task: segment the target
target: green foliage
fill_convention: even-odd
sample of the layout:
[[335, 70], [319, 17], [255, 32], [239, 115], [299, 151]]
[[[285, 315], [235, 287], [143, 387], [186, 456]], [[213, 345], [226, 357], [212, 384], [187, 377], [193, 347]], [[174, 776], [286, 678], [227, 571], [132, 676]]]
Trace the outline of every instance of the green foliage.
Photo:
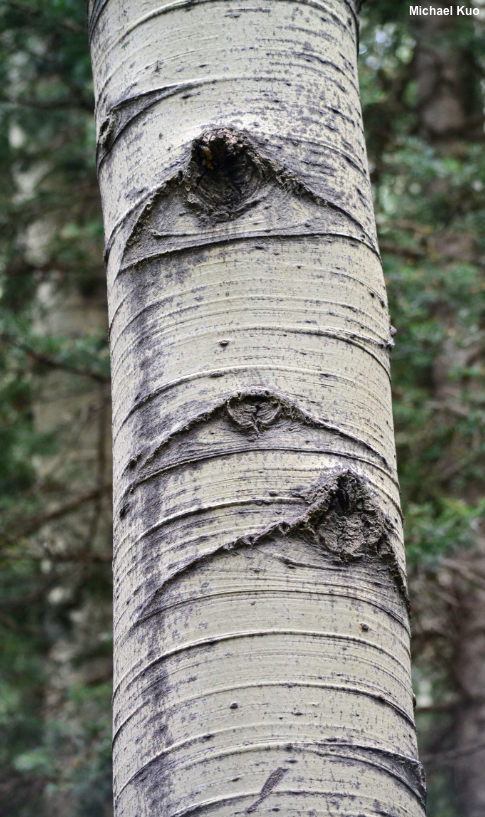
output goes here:
[[[376, 209], [392, 323], [398, 329], [392, 365], [397, 451], [410, 559], [426, 559], [471, 542], [476, 538], [470, 525], [485, 514], [482, 502], [464, 500], [464, 494], [475, 495], [473, 487], [482, 482], [482, 465], [485, 452], [485, 418], [484, 371], [480, 359], [484, 339], [485, 289], [481, 256], [485, 248], [485, 210], [482, 191], [485, 187], [485, 152], [482, 144], [458, 143], [446, 151], [404, 131], [409, 119], [404, 101], [393, 121], [394, 131], [383, 156], [378, 157], [380, 165], [375, 191]], [[406, 63], [396, 57], [408, 36], [402, 26], [386, 24], [382, 27], [369, 29], [372, 38], [364, 41], [365, 52], [378, 62], [381, 70], [399, 75]], [[379, 91], [385, 107], [390, 102], [377, 71], [372, 69], [373, 92], [369, 98], [363, 93], [364, 113], [374, 108]], [[446, 368], [445, 361], [450, 355], [453, 348], [453, 364]], [[368, 137], [371, 156], [373, 143], [371, 130]]]
[[50, 796], [68, 793], [70, 801], [78, 804], [76, 814], [85, 817], [103, 817], [111, 795], [111, 725], [110, 721], [111, 687], [105, 683], [92, 687], [84, 686], [73, 686], [67, 690], [68, 703], [62, 722], [49, 721], [44, 734], [44, 745], [15, 759], [16, 764], [39, 764], [47, 781], [46, 791]]
[[[3, 817], [39, 817], [43, 814], [67, 813], [81, 817], [107, 817], [111, 795], [110, 770], [110, 689], [104, 680], [109, 642], [101, 639], [109, 625], [110, 580], [108, 567], [89, 561], [98, 524], [99, 508], [85, 510], [83, 525], [72, 516], [62, 516], [49, 533], [42, 525], [43, 514], [69, 504], [93, 478], [82, 474], [83, 463], [70, 462], [64, 451], [65, 420], [44, 429], [39, 424], [39, 390], [59, 389], [88, 391], [91, 383], [100, 389], [110, 376], [106, 331], [94, 329], [48, 329], [50, 304], [75, 295], [88, 306], [100, 299], [105, 287], [102, 263], [102, 223], [94, 168], [95, 146], [91, 74], [85, 27], [85, 6], [78, 0], [0, 0], [0, 333], [0, 694], [0, 812]], [[43, 552], [51, 539], [65, 557], [75, 546], [88, 562], [56, 561]], [[91, 609], [85, 622], [78, 624], [76, 617]]]
[[[363, 105], [371, 164], [374, 168], [376, 212], [392, 321], [398, 332], [392, 360], [394, 407], [399, 469], [410, 559], [425, 559], [474, 541], [473, 522], [484, 515], [483, 503], [475, 500], [476, 488], [482, 481], [481, 465], [485, 451], [484, 371], [480, 359], [484, 339], [485, 293], [482, 255], [485, 249], [485, 152], [483, 144], [456, 140], [453, 144], [431, 145], [416, 134], [416, 114], [413, 110], [413, 76], [409, 72], [413, 43], [406, 10], [384, 1], [370, 4], [362, 31], [361, 73]], [[482, 42], [470, 26], [459, 27], [459, 45], [473, 55], [479, 73], [478, 57], [485, 55]], [[385, 132], [376, 138], [376, 117], [384, 122]], [[452, 355], [452, 365], [445, 365]]]
[[[441, 594], [438, 580], [443, 559], [464, 548], [473, 548], [485, 516], [483, 465], [485, 458], [485, 400], [483, 355], [485, 336], [485, 139], [473, 127], [442, 141], [430, 142], [421, 131], [415, 81], [413, 24], [406, 5], [377, 0], [367, 5], [362, 29], [360, 73], [368, 149], [374, 189], [377, 221], [392, 322], [397, 331], [392, 359], [392, 381], [397, 451], [411, 588], [419, 624], [414, 647], [415, 673], [428, 684], [431, 701], [446, 702], [454, 693], [454, 644], [437, 624], [434, 637], [423, 637], [420, 619], [439, 621], [449, 593]], [[467, 102], [470, 117], [484, 107], [479, 89], [485, 61], [485, 43], [480, 29], [460, 20], [449, 42], [443, 33], [441, 44], [459, 54], [470, 95]], [[435, 762], [428, 767], [428, 817], [455, 817], [459, 814], [451, 767]], [[453, 747], [453, 718], [448, 712], [418, 715], [419, 742], [424, 752]]]
[[428, 502], [420, 504], [408, 503], [406, 507], [406, 537], [408, 566], [436, 567], [440, 556], [454, 549], [472, 546], [475, 541], [477, 522], [485, 516], [485, 500], [481, 500], [475, 505], [468, 504], [462, 500], [443, 497], [434, 503]]

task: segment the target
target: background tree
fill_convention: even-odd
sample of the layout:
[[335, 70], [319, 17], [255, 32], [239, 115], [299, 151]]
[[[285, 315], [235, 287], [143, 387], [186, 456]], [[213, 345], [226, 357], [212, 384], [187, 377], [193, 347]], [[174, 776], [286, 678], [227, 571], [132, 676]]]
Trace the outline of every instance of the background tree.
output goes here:
[[[72, 374], [72, 368], [107, 378], [107, 344], [102, 329], [86, 334], [78, 322], [83, 309], [92, 328], [105, 287], [101, 255], [102, 232], [93, 160], [94, 139], [90, 78], [82, 3], [21, 1], [0, 3], [2, 94], [0, 123], [2, 204], [2, 340], [1, 405], [2, 543], [0, 709], [2, 757], [0, 812], [10, 817], [64, 814], [97, 817], [108, 813], [110, 797], [109, 740], [109, 565], [110, 535], [100, 532], [94, 555], [89, 545], [102, 448], [87, 462], [78, 452], [95, 447], [75, 444], [81, 420], [71, 402], [72, 421], [63, 421], [58, 407], [49, 413], [41, 396], [51, 392], [75, 394], [93, 382], [92, 404], [99, 407], [101, 379]], [[469, 764], [483, 738], [479, 733], [458, 744], [463, 694], [457, 671], [481, 656], [469, 637], [482, 580], [478, 543], [483, 516], [481, 469], [483, 454], [483, 187], [485, 180], [481, 126], [482, 30], [464, 21], [456, 35], [466, 90], [475, 89], [467, 105], [465, 130], [444, 142], [429, 137], [420, 124], [415, 58], [417, 40], [405, 5], [372, 1], [363, 6], [361, 36], [360, 79], [381, 246], [393, 324], [398, 328], [393, 359], [393, 396], [412, 598], [418, 730], [429, 783], [428, 814], [432, 817], [451, 817], [465, 812], [460, 798], [470, 784], [456, 773], [463, 756]], [[47, 223], [51, 226], [42, 258], [32, 256]], [[37, 293], [46, 282], [49, 286], [49, 311]], [[53, 172], [37, 177], [32, 171], [47, 161]], [[77, 482], [64, 478], [60, 465], [71, 472], [76, 461]], [[92, 429], [102, 429], [101, 412], [94, 411]], [[442, 365], [453, 356], [452, 367]]]
[[109, 378], [101, 220], [93, 157], [92, 87], [82, 3], [0, 2], [0, 172], [1, 176], [0, 441], [1, 578], [0, 583], [0, 715], [1, 733], [0, 811], [2, 815], [77, 814], [103, 815], [110, 802], [111, 582], [110, 572], [111, 536], [109, 428]]
[[398, 452], [414, 610], [414, 655], [422, 752], [427, 767], [430, 813], [482, 814], [485, 802], [483, 783], [484, 744], [482, 683], [485, 664], [483, 649], [483, 468], [484, 424], [483, 401], [483, 291], [484, 179], [483, 114], [483, 17], [473, 25], [458, 16], [411, 19], [386, 2], [369, 5], [370, 39], [364, 34], [362, 76], [372, 94], [366, 109], [369, 151], [373, 162], [378, 219], [393, 323], [398, 327], [398, 344], [393, 360], [394, 400]]

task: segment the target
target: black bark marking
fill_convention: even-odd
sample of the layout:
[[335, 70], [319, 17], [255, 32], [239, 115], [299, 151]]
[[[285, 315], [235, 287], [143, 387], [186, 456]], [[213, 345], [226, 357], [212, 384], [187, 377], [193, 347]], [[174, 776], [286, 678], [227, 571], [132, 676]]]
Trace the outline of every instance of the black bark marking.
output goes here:
[[99, 154], [106, 153], [110, 148], [113, 142], [119, 117], [119, 113], [117, 109], [112, 109], [106, 118], [101, 124], [98, 137], [98, 148]]
[[267, 428], [278, 419], [282, 409], [281, 401], [270, 395], [251, 394], [247, 395], [239, 395], [228, 401], [226, 405], [227, 413], [231, 420], [241, 429], [252, 429], [259, 433]]
[[189, 162], [184, 175], [184, 187], [186, 191], [188, 203], [198, 211], [202, 211], [218, 221], [224, 221], [239, 215], [251, 206], [255, 194], [264, 179], [263, 166], [246, 138], [235, 131], [226, 128], [204, 133], [200, 138], [194, 141]]
[[[212, 419], [216, 419], [226, 414], [232, 422], [243, 432], [247, 431], [259, 433], [282, 417], [294, 420], [300, 423], [332, 433], [352, 443], [371, 454], [392, 479], [393, 469], [383, 455], [371, 445], [327, 422], [313, 417], [305, 412], [282, 396], [268, 390], [260, 389], [237, 392], [212, 409], [195, 417], [170, 434], [150, 453], [144, 457], [140, 454], [130, 459], [124, 473], [137, 470], [140, 475], [160, 454], [170, 443], [193, 428]], [[139, 483], [135, 479], [128, 488], [129, 493], [133, 493]]]
[[[115, 227], [107, 241], [104, 255], [107, 260], [116, 235], [122, 229], [127, 231], [124, 254], [120, 270], [122, 273], [146, 259], [146, 252], [139, 258], [127, 258], [127, 251], [137, 245], [156, 206], [165, 198], [183, 193], [187, 204], [206, 223], [210, 233], [211, 224], [233, 220], [266, 198], [271, 202], [271, 184], [283, 190], [288, 194], [299, 197], [331, 212], [358, 232], [352, 238], [363, 242], [379, 256], [375, 242], [358, 219], [344, 208], [312, 191], [299, 180], [294, 173], [263, 155], [264, 147], [244, 133], [228, 127], [205, 132], [187, 147], [186, 158], [180, 168], [155, 189], [144, 195]], [[99, 147], [98, 165], [106, 155], [111, 146], [132, 119], [160, 100], [180, 92], [182, 86], [168, 86], [130, 100], [112, 108], [106, 118], [117, 116], [115, 130], [108, 125], [104, 126], [110, 133], [109, 149]], [[150, 230], [151, 239], [173, 238], [173, 234]], [[332, 229], [315, 233], [317, 234], [334, 234]], [[214, 237], [205, 243], [216, 243], [222, 239]], [[302, 228], [298, 223], [295, 234], [301, 234]], [[169, 250], [173, 252], [186, 248], [182, 246]], [[260, 235], [269, 236], [265, 229]]]
[[258, 799], [250, 806], [246, 810], [247, 814], [253, 813], [258, 807], [269, 795], [289, 770], [280, 767], [270, 774], [270, 775], [261, 789]]
[[392, 523], [376, 505], [363, 480], [351, 471], [347, 471], [319, 487], [312, 489], [307, 496], [311, 501], [310, 508], [300, 521], [300, 529], [317, 544], [322, 546], [339, 560], [347, 564], [374, 555], [385, 563], [403, 598], [409, 612], [409, 602], [405, 577], [397, 561], [391, 542]]
[[121, 509], [120, 507], [119, 515], [118, 513], [120, 519], [123, 519], [127, 514], [129, 509], [129, 505], [126, 503], [122, 505]]
[[[378, 507], [367, 488], [364, 479], [348, 470], [344, 472], [325, 475], [320, 483], [301, 495], [301, 500], [308, 505], [304, 512], [288, 520], [279, 519], [264, 528], [217, 547], [213, 551], [192, 557], [174, 569], [172, 573], [167, 575], [140, 611], [138, 624], [151, 615], [156, 601], [168, 586], [185, 574], [213, 559], [216, 555], [242, 548], [252, 547], [291, 533], [299, 533], [306, 541], [325, 552], [334, 559], [337, 564], [350, 564], [357, 561], [378, 559], [388, 571], [409, 614], [410, 608], [406, 578], [400, 566], [392, 545], [394, 526], [392, 522]], [[346, 494], [348, 499], [342, 500]]]
[[361, 558], [368, 552], [373, 551], [378, 552], [379, 544], [384, 532], [384, 521], [382, 515], [371, 501], [367, 491], [363, 490], [359, 480], [349, 472], [339, 477], [332, 495], [315, 516], [310, 516], [306, 522], [307, 528], [317, 540], [338, 557], [345, 561]]

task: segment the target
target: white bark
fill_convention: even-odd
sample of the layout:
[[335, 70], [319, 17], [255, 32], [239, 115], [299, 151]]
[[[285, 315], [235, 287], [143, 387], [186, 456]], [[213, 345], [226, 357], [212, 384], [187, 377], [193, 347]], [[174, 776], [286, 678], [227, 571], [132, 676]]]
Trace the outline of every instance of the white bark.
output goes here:
[[392, 427], [388, 355], [391, 342], [384, 283], [378, 256], [359, 101], [356, 67], [356, 9], [350, 0], [272, 1], [268, 3], [191, 0], [109, 0], [91, 3], [90, 15], [99, 140], [98, 162], [105, 220], [112, 354], [115, 493], [115, 806], [118, 817], [257, 814], [422, 815], [423, 791], [413, 723], [404, 563]]

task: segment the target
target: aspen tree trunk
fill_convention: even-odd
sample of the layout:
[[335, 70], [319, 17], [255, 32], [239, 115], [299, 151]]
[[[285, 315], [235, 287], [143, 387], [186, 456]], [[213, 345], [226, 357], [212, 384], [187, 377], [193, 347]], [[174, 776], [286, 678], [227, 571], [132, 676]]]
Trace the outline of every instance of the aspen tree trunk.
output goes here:
[[354, 0], [243, 0], [235, 5], [227, 0], [91, 0], [89, 11], [99, 139], [98, 164], [104, 211], [112, 354], [115, 505], [115, 657], [114, 724], [115, 810], [117, 817], [262, 814], [280, 811], [285, 815], [423, 815], [424, 787], [417, 757], [410, 678], [409, 629], [389, 383], [390, 328], [376, 239], [362, 128], [356, 68], [357, 17]]

